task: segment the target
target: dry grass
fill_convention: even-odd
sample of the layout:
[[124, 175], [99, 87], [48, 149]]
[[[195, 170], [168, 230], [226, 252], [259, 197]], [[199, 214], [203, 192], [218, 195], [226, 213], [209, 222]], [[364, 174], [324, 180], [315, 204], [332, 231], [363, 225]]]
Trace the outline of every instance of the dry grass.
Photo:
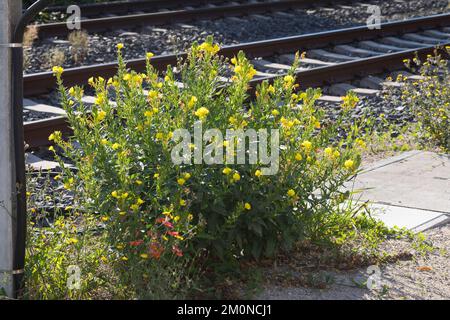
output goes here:
[[71, 54], [72, 58], [75, 63], [79, 63], [83, 61], [86, 57], [88, 53], [89, 49], [89, 38], [88, 34], [84, 31], [75, 31], [71, 33], [70, 33], [68, 37], [68, 41], [69, 41], [71, 46], [70, 49]]
[[46, 58], [47, 63], [48, 67], [56, 66], [60, 66], [63, 65], [66, 60], [65, 52], [60, 49], [56, 48], [47, 53]]
[[35, 25], [32, 25], [28, 26], [24, 34], [23, 45], [25, 47], [31, 47], [33, 43], [38, 37], [38, 33], [39, 31], [37, 26]]

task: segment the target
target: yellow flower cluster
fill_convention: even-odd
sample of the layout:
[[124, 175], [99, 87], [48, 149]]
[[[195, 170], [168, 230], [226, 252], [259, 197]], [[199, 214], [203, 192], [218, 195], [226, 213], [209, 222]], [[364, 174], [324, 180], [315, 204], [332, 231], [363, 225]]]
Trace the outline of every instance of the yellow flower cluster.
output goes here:
[[195, 111], [195, 115], [201, 120], [204, 120], [209, 113], [209, 110], [207, 108], [203, 107], [200, 108]]
[[208, 42], [204, 42], [199, 46], [199, 50], [205, 52], [207, 52], [213, 55], [217, 53], [220, 49], [220, 46], [217, 44], [212, 44]]
[[52, 69], [53, 72], [55, 76], [61, 76], [61, 75], [64, 71], [64, 69], [60, 66], [54, 66]]

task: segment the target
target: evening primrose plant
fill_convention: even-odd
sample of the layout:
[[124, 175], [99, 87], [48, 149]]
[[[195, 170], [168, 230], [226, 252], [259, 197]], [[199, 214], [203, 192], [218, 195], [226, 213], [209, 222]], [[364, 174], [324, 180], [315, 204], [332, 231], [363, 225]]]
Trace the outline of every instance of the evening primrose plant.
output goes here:
[[[194, 43], [184, 60], [179, 62], [176, 68], [169, 67], [165, 73], [159, 74], [151, 64], [152, 54], [148, 53], [145, 74], [128, 70], [122, 57], [123, 45], [118, 44], [118, 73], [110, 79], [92, 78], [88, 82], [95, 92], [95, 104], [89, 108], [82, 101], [83, 91], [81, 87], [65, 88], [61, 79], [62, 69], [54, 68], [62, 102], [74, 135], [66, 141], [57, 131], [50, 138], [75, 165], [78, 173], [64, 169], [65, 187], [82, 194], [83, 207], [98, 214], [104, 220], [112, 249], [119, 247], [123, 273], [135, 272], [134, 279], [145, 280], [151, 278], [151, 270], [160, 265], [188, 260], [200, 252], [202, 257], [226, 260], [271, 256], [281, 249], [289, 249], [296, 241], [313, 236], [333, 239], [333, 232], [323, 230], [332, 221], [336, 223], [330, 230], [339, 230], [338, 223], [360, 225], [351, 208], [340, 206], [350, 195], [342, 190], [343, 184], [359, 170], [361, 149], [358, 126], [342, 121], [358, 101], [353, 94], [345, 99], [342, 118], [333, 123], [323, 121], [323, 112], [314, 106], [321, 93], [318, 88], [299, 92], [295, 71], [298, 66], [299, 56], [289, 72], [270, 83], [265, 81], [255, 87], [251, 82], [257, 73], [242, 51], [229, 60], [218, 55], [219, 47], [210, 37], [204, 44]], [[227, 162], [224, 154], [222, 163], [213, 164], [173, 163], [171, 153], [178, 142], [173, 131], [184, 129], [191, 131], [199, 121], [204, 130], [213, 129], [225, 135], [226, 129], [243, 130], [277, 129], [279, 133], [279, 171], [273, 175], [263, 175], [261, 162], [239, 164]], [[203, 136], [201, 145], [187, 144], [194, 153], [217, 144], [218, 136]], [[237, 139], [225, 140], [219, 142], [232, 155]], [[222, 80], [225, 75], [231, 75], [226, 85]], [[250, 86], [254, 86], [254, 96], [249, 96]]]
[[[429, 54], [423, 62], [417, 57], [411, 60], [404, 60], [405, 65], [421, 77], [416, 80], [411, 80], [404, 76], [399, 76], [397, 80], [403, 83], [400, 96], [400, 101], [409, 105], [417, 120], [419, 128], [416, 133], [423, 142], [431, 142], [439, 147], [445, 152], [450, 152], [450, 75], [448, 61], [436, 50], [433, 55]], [[450, 54], [450, 45], [444, 49], [447, 55]], [[395, 103], [397, 100], [392, 99]]]

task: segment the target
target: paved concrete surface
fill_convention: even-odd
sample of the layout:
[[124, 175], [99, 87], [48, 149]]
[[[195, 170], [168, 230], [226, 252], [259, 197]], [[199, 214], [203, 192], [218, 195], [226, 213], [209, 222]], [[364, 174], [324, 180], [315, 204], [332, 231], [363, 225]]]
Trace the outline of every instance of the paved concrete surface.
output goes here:
[[395, 225], [417, 231], [421, 231], [448, 222], [450, 218], [450, 155], [439, 154], [422, 151], [410, 151], [397, 156], [379, 161], [367, 168], [363, 168], [363, 172], [358, 175], [355, 180], [347, 184], [348, 189], [353, 187], [354, 191], [362, 191], [354, 195], [360, 201], [370, 201], [374, 213], [389, 226]]

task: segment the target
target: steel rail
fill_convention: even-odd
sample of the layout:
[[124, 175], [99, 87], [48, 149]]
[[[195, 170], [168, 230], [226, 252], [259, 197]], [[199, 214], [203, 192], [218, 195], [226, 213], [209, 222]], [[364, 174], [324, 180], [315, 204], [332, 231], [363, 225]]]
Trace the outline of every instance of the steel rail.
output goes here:
[[[248, 14], [261, 14], [273, 11], [278, 11], [329, 4], [335, 4], [337, 1], [327, 0], [280, 0], [278, 1], [249, 3], [241, 4], [229, 4], [221, 6], [192, 9], [176, 10], [165, 12], [159, 12], [100, 18], [83, 20], [81, 22], [81, 28], [88, 32], [102, 32], [122, 28], [138, 27], [146, 25], [159, 25], [180, 22], [188, 22], [194, 20], [223, 18], [233, 16], [240, 16]], [[38, 31], [41, 38], [66, 35], [70, 32], [65, 22], [55, 22], [57, 23], [37, 24]], [[340, 0], [339, 3], [351, 2], [356, 0]]]
[[[82, 12], [83, 16], [88, 16], [97, 15], [106, 12], [105, 8], [109, 14], [121, 14], [139, 11], [153, 10], [157, 10], [162, 8], [167, 9], [171, 9], [189, 6], [197, 6], [230, 2], [229, 0], [182, 0], [139, 0], [135, 1], [119, 1], [98, 3], [80, 4], [79, 6]], [[68, 6], [58, 6], [49, 7], [44, 11], [49, 12], [65, 12], [67, 7]]]

